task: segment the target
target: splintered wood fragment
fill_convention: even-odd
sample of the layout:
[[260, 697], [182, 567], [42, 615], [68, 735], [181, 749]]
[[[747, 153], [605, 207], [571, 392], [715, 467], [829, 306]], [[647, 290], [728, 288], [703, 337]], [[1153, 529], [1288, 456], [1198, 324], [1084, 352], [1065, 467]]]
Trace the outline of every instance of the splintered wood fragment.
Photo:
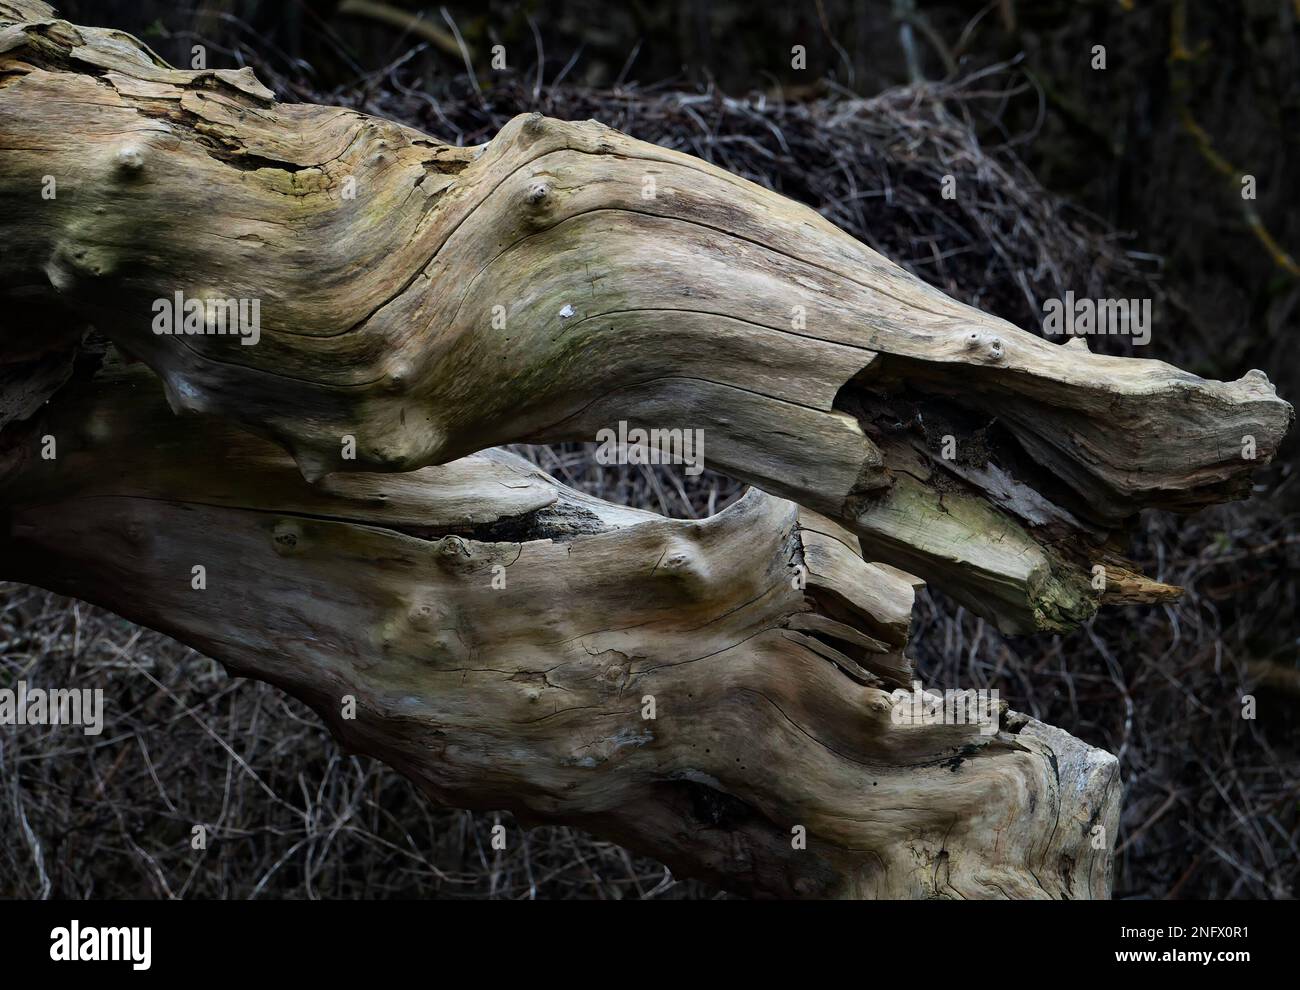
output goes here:
[[1122, 566], [1113, 563], [1105, 566], [1105, 587], [1102, 593], [1102, 601], [1107, 604], [1156, 604], [1178, 600], [1184, 591], [1182, 587], [1165, 584]]

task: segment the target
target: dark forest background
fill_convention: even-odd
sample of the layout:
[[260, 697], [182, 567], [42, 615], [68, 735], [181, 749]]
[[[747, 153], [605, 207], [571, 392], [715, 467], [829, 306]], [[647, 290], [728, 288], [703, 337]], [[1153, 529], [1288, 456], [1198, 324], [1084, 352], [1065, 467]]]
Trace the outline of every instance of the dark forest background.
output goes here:
[[[942, 289], [1037, 332], [1043, 298], [1062, 293], [1154, 298], [1157, 318], [1150, 347], [1099, 339], [1093, 349], [1166, 359], [1204, 376], [1231, 380], [1260, 367], [1293, 404], [1300, 395], [1300, 209], [1300, 0], [795, 0], [784, 3], [543, 1], [432, 5], [405, 0], [207, 0], [194, 4], [131, 0], [64, 0], [62, 17], [131, 31], [179, 67], [203, 44], [209, 68], [249, 66], [284, 99], [346, 104], [401, 120], [451, 142], [482, 143], [512, 114], [537, 109], [558, 117], [592, 118], [714, 161], [801, 200]], [[0, 753], [0, 896], [308, 896], [703, 897], [717, 892], [673, 879], [663, 867], [564, 827], [518, 831], [507, 854], [489, 850], [486, 830], [509, 816], [434, 809], [386, 768], [338, 752], [312, 714], [267, 686], [227, 681], [212, 661], [86, 605], [12, 585], [0, 587], [0, 676], [104, 685], [119, 733], [98, 743], [29, 735]], [[1116, 859], [1117, 897], [1294, 897], [1300, 874], [1300, 630], [1297, 626], [1296, 431], [1248, 501], [1186, 518], [1144, 517], [1134, 553], [1154, 577], [1189, 589], [1177, 606], [1108, 610], [1075, 635], [1007, 638], [930, 591], [920, 597], [912, 650], [928, 683], [998, 687], [1012, 705], [1119, 754], [1127, 789]], [[579, 445], [530, 452], [566, 483], [677, 515], [703, 515], [736, 495], [731, 481], [595, 466]], [[197, 856], [187, 845], [192, 822], [216, 823], [211, 848]], [[952, 205], [937, 199], [938, 181], [953, 174], [961, 191]], [[1242, 694], [1259, 697], [1259, 719], [1241, 719]], [[504, 45], [506, 69], [492, 68], [492, 46]], [[1253, 176], [1258, 198], [1242, 199], [1244, 175]], [[791, 67], [795, 45], [806, 49], [806, 68]], [[1105, 70], [1093, 68], [1096, 45], [1105, 47]]]

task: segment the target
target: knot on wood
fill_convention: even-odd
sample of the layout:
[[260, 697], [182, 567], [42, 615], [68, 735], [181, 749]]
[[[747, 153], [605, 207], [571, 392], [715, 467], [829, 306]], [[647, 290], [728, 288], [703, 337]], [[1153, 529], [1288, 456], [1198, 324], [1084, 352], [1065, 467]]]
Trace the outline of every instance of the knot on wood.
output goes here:
[[45, 273], [52, 287], [60, 292], [70, 292], [87, 279], [98, 279], [113, 273], [116, 268], [116, 260], [105, 247], [78, 243], [75, 234], [74, 239], [57, 244], [45, 266]]
[[413, 366], [409, 361], [401, 360], [393, 363], [388, 369], [384, 378], [385, 385], [388, 390], [394, 392], [399, 392], [410, 383], [414, 372]]
[[698, 548], [690, 545], [680, 539], [672, 539], [652, 572], [681, 585], [684, 590], [691, 594], [704, 594], [711, 583], [712, 576], [708, 561]]
[[146, 159], [144, 149], [134, 143], [120, 147], [113, 156], [114, 165], [121, 174], [129, 177], [138, 175], [143, 171]]
[[281, 556], [287, 556], [297, 551], [301, 545], [302, 533], [301, 526], [294, 520], [280, 520], [274, 526], [272, 533], [273, 546], [276, 553]]
[[453, 568], [471, 559], [471, 552], [466, 542], [457, 536], [446, 536], [437, 542], [434, 551], [438, 562], [444, 566]]
[[978, 356], [990, 361], [1001, 361], [1004, 356], [1004, 345], [1000, 336], [986, 330], [972, 329], [965, 334], [965, 345], [968, 350], [975, 352]]
[[539, 137], [546, 133], [550, 123], [542, 113], [535, 111], [526, 116], [521, 126], [523, 133], [534, 138]]

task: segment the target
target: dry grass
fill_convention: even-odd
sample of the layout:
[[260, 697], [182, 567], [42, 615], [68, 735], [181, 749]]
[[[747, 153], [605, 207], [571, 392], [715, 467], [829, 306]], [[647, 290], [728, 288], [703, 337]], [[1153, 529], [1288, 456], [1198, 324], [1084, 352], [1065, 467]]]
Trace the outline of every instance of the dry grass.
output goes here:
[[[498, 816], [434, 809], [397, 775], [371, 761], [342, 754], [307, 710], [268, 686], [228, 680], [214, 662], [103, 612], [32, 589], [0, 585], [0, 681], [104, 688], [113, 718], [98, 739], [64, 729], [0, 730], [0, 895], [14, 897], [716, 897], [701, 884], [673, 881], [662, 867], [565, 827], [518, 832], [507, 853], [492, 853], [486, 836]], [[1255, 500], [1188, 518], [1144, 517], [1135, 556], [1157, 578], [1189, 589], [1176, 607], [1110, 610], [1074, 635], [1008, 638], [934, 594], [919, 601], [912, 648], [927, 684], [996, 688], [1016, 707], [1119, 754], [1127, 787], [1117, 861], [1117, 895], [1159, 897], [1290, 897], [1300, 874], [1300, 753], [1297, 749], [1295, 466], [1284, 457], [1265, 473]], [[1125, 252], [1112, 235], [1043, 191], [1014, 156], [1015, 137], [991, 148], [975, 136], [998, 133], [998, 112], [1015, 77], [1005, 72], [931, 88], [890, 91], [868, 102], [833, 96], [804, 105], [632, 88], [611, 92], [559, 86], [537, 91], [523, 78], [482, 93], [463, 79], [435, 99], [403, 75], [405, 59], [348, 92], [309, 94], [299, 81], [260, 69], [286, 92], [360, 107], [465, 143], [486, 141], [509, 115], [535, 108], [566, 119], [594, 117], [642, 138], [688, 151], [800, 199], [936, 286], [1031, 329], [1038, 325], [1041, 300], [1073, 288], [1077, 295], [1152, 296], [1161, 301], [1147, 258]], [[531, 450], [539, 464], [573, 486], [679, 517], [708, 514], [735, 498], [738, 485], [708, 473], [692, 480], [669, 468], [597, 467], [581, 445]], [[1214, 354], [1189, 353], [1157, 332], [1152, 355], [1196, 366], [1213, 365]], [[207, 851], [190, 850], [190, 827], [198, 821], [210, 827]], [[935, 193], [946, 174], [956, 178], [958, 198], [944, 202]], [[1240, 717], [1244, 692], [1258, 697], [1258, 719]]]

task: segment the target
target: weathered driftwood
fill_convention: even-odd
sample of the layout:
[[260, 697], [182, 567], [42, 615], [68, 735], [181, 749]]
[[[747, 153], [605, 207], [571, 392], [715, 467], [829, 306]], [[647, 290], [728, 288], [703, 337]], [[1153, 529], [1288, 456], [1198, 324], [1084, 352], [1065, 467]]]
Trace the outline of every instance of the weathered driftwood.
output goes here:
[[[0, 3], [0, 154], [3, 158], [0, 279], [8, 297], [88, 320], [162, 376], [174, 409], [227, 417], [284, 443], [309, 479], [340, 470], [409, 470], [509, 441], [585, 439], [614, 424], [704, 429], [708, 464], [836, 519], [861, 536], [869, 555], [917, 573], [1009, 631], [1068, 628], [1106, 601], [1145, 601], [1176, 592], [1133, 573], [1117, 536], [1142, 507], [1189, 509], [1246, 492], [1251, 468], [1271, 457], [1292, 413], [1259, 371], [1231, 384], [1203, 380], [1160, 362], [1106, 357], [1044, 341], [930, 288], [802, 206], [696, 159], [631, 139], [599, 124], [518, 117], [482, 148], [452, 148], [414, 130], [342, 108], [278, 104], [249, 70], [174, 70], [129, 36], [52, 20], [43, 3]], [[260, 342], [246, 347], [237, 336], [155, 335], [153, 300], [184, 296], [260, 300]], [[1107, 590], [1093, 588], [1094, 565], [1108, 568]], [[955, 460], [939, 456], [944, 435], [956, 440]], [[57, 199], [39, 196], [45, 176], [57, 181]], [[357, 438], [356, 460], [342, 458], [347, 436]]]
[[[1007, 712], [993, 735], [974, 725], [897, 725], [889, 693], [911, 681], [904, 646], [911, 605], [915, 572], [1009, 631], [1066, 628], [1108, 601], [1150, 601], [1177, 592], [1141, 576], [1123, 557], [1123, 528], [1142, 507], [1188, 509], [1243, 493], [1252, 467], [1272, 456], [1292, 414], [1258, 371], [1234, 383], [1208, 382], [1158, 362], [1103, 357], [1046, 342], [929, 288], [803, 207], [697, 160], [585, 123], [519, 117], [482, 148], [452, 148], [408, 128], [339, 108], [278, 104], [250, 72], [173, 70], [128, 35], [66, 24], [35, 0], [0, 0], [0, 546], [0, 574], [99, 602], [306, 699], [350, 746], [382, 757], [443, 801], [584, 826], [741, 892], [814, 896], [1105, 896], [1119, 789], [1114, 759], [1057, 730]], [[705, 431], [707, 464], [765, 488], [704, 522], [671, 521], [583, 496], [491, 446], [507, 442], [587, 439], [618, 423]], [[157, 299], [256, 299], [259, 336], [155, 333]], [[152, 375], [117, 364], [94, 376], [78, 346], [89, 324], [158, 374], [173, 418]], [[54, 460], [38, 456], [45, 436], [58, 442]]]
[[[217, 422], [194, 423], [171, 416], [152, 375], [114, 373], [62, 396], [29, 428], [61, 439], [56, 460], [31, 460], [0, 492], [11, 516], [0, 532], [0, 575], [97, 602], [222, 660], [232, 672], [271, 681], [308, 702], [350, 747], [380, 757], [451, 806], [511, 810], [526, 823], [575, 823], [735, 891], [766, 896], [949, 897], [1107, 897], [1120, 787], [1115, 758], [1037, 721], [1003, 711], [1000, 726], [895, 724], [890, 693], [911, 686], [912, 668], [903, 653], [914, 593], [910, 579], [861, 559], [854, 538], [835, 524], [757, 489], [709, 520], [684, 522], [611, 505], [568, 489], [513, 455], [494, 450], [408, 474], [337, 474], [312, 487], [278, 446]], [[203, 566], [205, 589], [194, 589], [193, 566]]]

